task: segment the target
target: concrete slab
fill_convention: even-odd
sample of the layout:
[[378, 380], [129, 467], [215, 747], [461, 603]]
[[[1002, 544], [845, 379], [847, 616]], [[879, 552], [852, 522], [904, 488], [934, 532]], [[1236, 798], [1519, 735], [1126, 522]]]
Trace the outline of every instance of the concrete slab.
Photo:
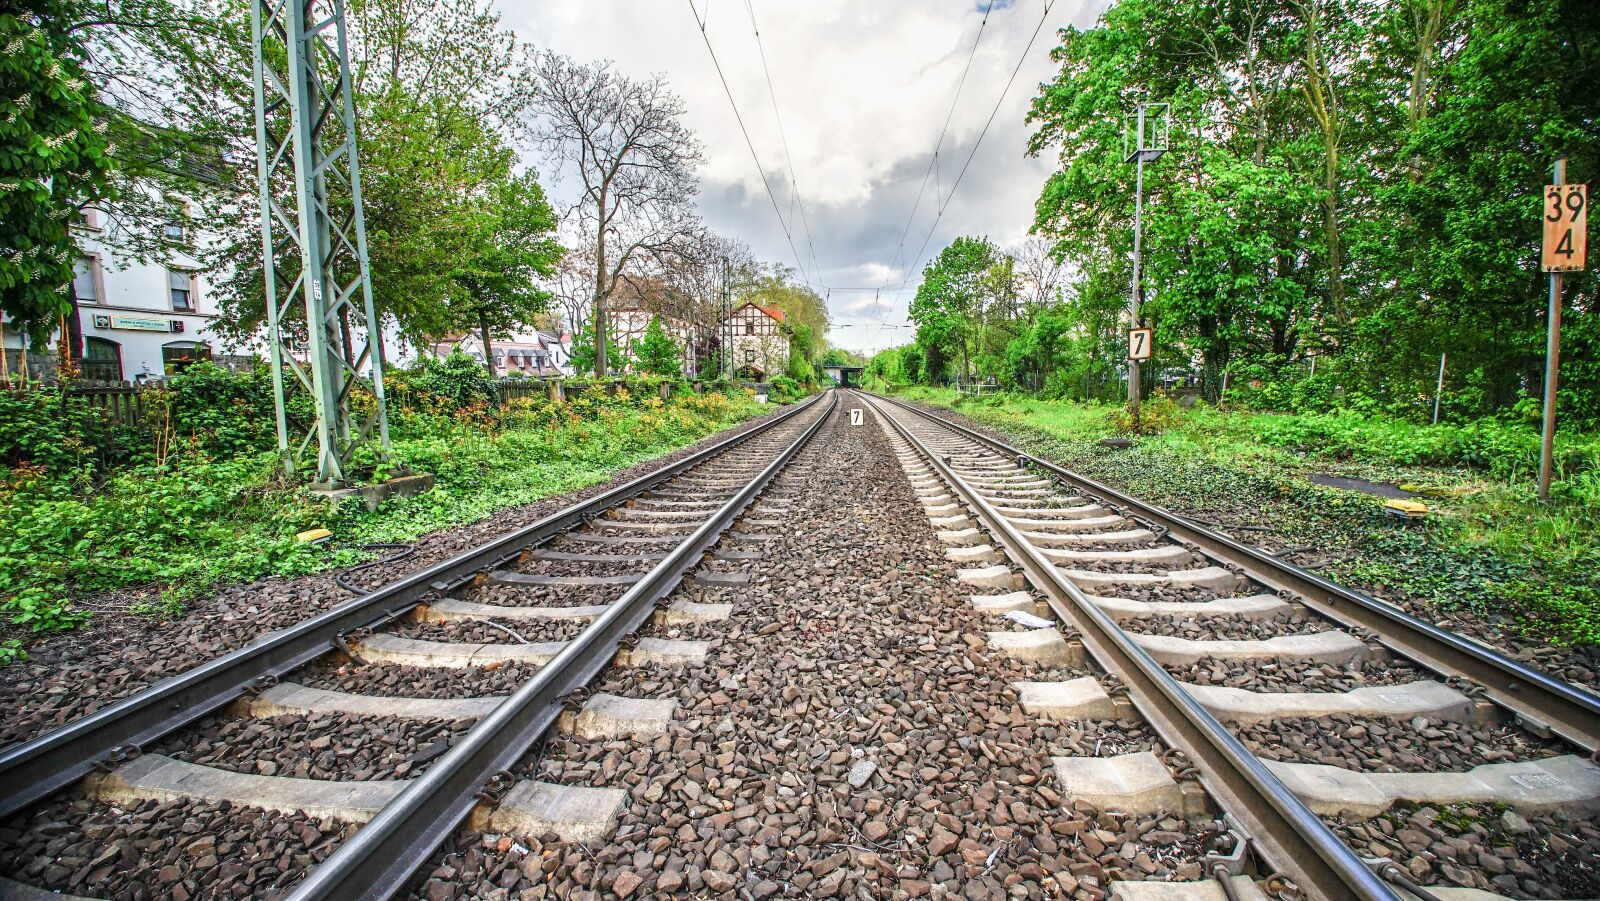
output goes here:
[[943, 530], [936, 532], [936, 538], [944, 544], [954, 546], [970, 546], [988, 543], [988, 538], [984, 532], [973, 527], [956, 530]]
[[1364, 687], [1341, 693], [1264, 693], [1222, 686], [1186, 684], [1185, 688], [1192, 697], [1223, 721], [1246, 724], [1289, 718], [1341, 715], [1407, 720], [1419, 715], [1443, 721], [1466, 722], [1472, 719], [1475, 703], [1464, 694], [1440, 682], [1423, 680], [1394, 686]]
[[1146, 528], [1107, 531], [1097, 531], [1079, 530], [1062, 533], [1055, 533], [1034, 531], [1021, 533], [1034, 545], [1041, 548], [1067, 548], [1094, 545], [1112, 546], [1138, 544], [1152, 541], [1158, 536]]
[[1173, 778], [1167, 768], [1153, 752], [1146, 751], [1109, 757], [1051, 757], [1052, 762], [1064, 799], [1087, 801], [1102, 810], [1115, 810], [1138, 815], [1166, 811], [1182, 815], [1199, 814], [1200, 810], [1187, 810], [1186, 805], [1195, 806]]
[[1087, 719], [1116, 719], [1119, 715], [1118, 706], [1093, 676], [1085, 676], [1071, 680], [1055, 682], [1012, 682], [1011, 687], [1018, 692], [1024, 711], [1033, 715], [1056, 720]]
[[1018, 591], [1000, 595], [970, 595], [970, 602], [977, 611], [992, 615], [1003, 615], [1014, 610], [1020, 610], [1031, 613], [1037, 611], [1039, 604], [1028, 591]]
[[1169, 636], [1129, 633], [1132, 640], [1158, 661], [1165, 664], [1188, 664], [1205, 657], [1214, 657], [1230, 660], [1263, 660], [1277, 658], [1340, 665], [1366, 658], [1371, 651], [1363, 642], [1343, 631], [1332, 630], [1319, 633], [1279, 636], [1261, 640], [1192, 640]]
[[970, 546], [946, 548], [945, 557], [955, 563], [963, 564], [996, 563], [1004, 559], [999, 550], [993, 546], [988, 544]]
[[1124, 620], [1156, 615], [1205, 616], [1237, 616], [1249, 619], [1269, 619], [1290, 609], [1289, 603], [1274, 595], [1260, 595], [1226, 598], [1203, 602], [1147, 602], [1115, 597], [1088, 595], [1089, 599], [1115, 619]]
[[1499, 802], [1528, 813], [1560, 809], [1585, 816], [1600, 813], [1600, 767], [1571, 754], [1534, 761], [1486, 764], [1461, 773], [1363, 773], [1326, 765], [1266, 761], [1268, 767], [1315, 812], [1325, 815], [1343, 815], [1371, 819], [1399, 801], [1432, 804]]
[[1238, 576], [1223, 567], [1213, 566], [1190, 570], [1175, 570], [1164, 573], [1122, 573], [1065, 569], [1064, 574], [1085, 590], [1096, 590], [1107, 587], [1133, 585], [1169, 585], [1177, 587], [1195, 587], [1221, 591], [1231, 590], [1238, 582]]
[[937, 529], [943, 529], [956, 530], [974, 528], [976, 524], [969, 516], [959, 515], [934, 517], [930, 519], [930, 524]]
[[590, 842], [604, 840], [614, 830], [627, 794], [623, 789], [596, 788], [525, 781], [516, 784], [492, 810], [474, 813], [471, 827], [476, 831], [507, 834], [533, 838], [548, 832], [557, 834], [565, 841]]
[[728, 572], [704, 570], [698, 570], [689, 577], [696, 583], [706, 586], [738, 586], [747, 585], [750, 580], [750, 573], [739, 571]]
[[242, 698], [231, 706], [238, 715], [263, 718], [292, 714], [345, 714], [357, 716], [470, 721], [481, 718], [491, 712], [503, 701], [503, 697], [485, 697], [454, 699], [441, 699], [375, 696], [323, 690], [290, 682], [283, 682], [272, 686], [253, 697]]
[[631, 565], [636, 567], [645, 565], [665, 558], [666, 554], [657, 552], [643, 552], [636, 554], [611, 554], [563, 551], [539, 548], [530, 551], [528, 555], [530, 559], [550, 561], [611, 563], [620, 566]]
[[595, 605], [572, 607], [516, 607], [505, 605], [486, 604], [447, 598], [428, 603], [420, 604], [411, 611], [410, 618], [424, 622], [439, 623], [488, 619], [527, 620], [592, 619], [603, 613], [608, 608], [604, 605]]
[[1229, 887], [1233, 890], [1234, 898], [1230, 899], [1219, 881], [1213, 879], [1185, 882], [1146, 880], [1118, 880], [1109, 884], [1112, 901], [1268, 901], [1269, 896], [1250, 876], [1235, 876], [1229, 878]]
[[377, 633], [355, 643], [353, 649], [363, 658], [372, 661], [423, 667], [462, 668], [483, 666], [487, 664], [526, 663], [541, 665], [549, 662], [566, 646], [566, 642], [536, 642], [525, 644], [505, 644], [438, 642], [404, 638], [386, 633]]
[[619, 666], [636, 666], [653, 663], [669, 666], [697, 665], [704, 662], [709, 648], [709, 641], [682, 640], [655, 638], [641, 638], [634, 649], [622, 649], [612, 661]]
[[636, 699], [601, 693], [590, 697], [579, 711], [564, 711], [558, 719], [558, 727], [563, 732], [587, 739], [610, 739], [628, 737], [650, 737], [664, 733], [678, 704], [676, 699]]
[[990, 567], [962, 569], [958, 570], [957, 578], [964, 583], [981, 587], [1008, 590], [1023, 588], [1023, 580], [1020, 575], [1012, 572], [1009, 567], [1002, 565], [995, 565]]
[[197, 800], [211, 803], [227, 800], [234, 804], [287, 812], [303, 811], [309, 816], [353, 823], [365, 823], [406, 786], [406, 780], [330, 781], [238, 773], [172, 759], [158, 754], [145, 754], [107, 773], [95, 773], [83, 781], [88, 796], [108, 802]]
[[556, 586], [585, 586], [630, 585], [638, 582], [645, 576], [644, 572], [602, 576], [558, 575], [543, 575], [504, 570], [495, 570], [488, 575], [487, 581], [492, 584]]
[[924, 505], [925, 512], [930, 518], [937, 517], [953, 516], [963, 512], [963, 507], [959, 504], [951, 502], [938, 505]]
[[0, 901], [97, 901], [84, 896], [63, 894], [14, 881], [0, 876]]
[[676, 600], [666, 609], [657, 611], [654, 615], [657, 622], [663, 625], [672, 625], [717, 622], [729, 619], [734, 605], [730, 603], [702, 603]]
[[1131, 524], [1124, 516], [1112, 514], [1072, 519], [1042, 519], [1023, 516], [1005, 517], [1029, 536], [1042, 536], [1047, 538], [1062, 534], [1070, 534], [1075, 532], [1113, 530]]
[[1111, 514], [1110, 510], [1098, 504], [1085, 504], [1076, 506], [1017, 508], [996, 505], [996, 510], [1019, 527], [1050, 524], [1062, 520], [1077, 520], [1103, 517]]
[[1064, 550], [1049, 548], [1040, 548], [1040, 554], [1057, 563], [1075, 563], [1088, 562], [1121, 563], [1156, 566], [1181, 566], [1193, 561], [1193, 554], [1187, 549], [1176, 544], [1123, 550]]
[[1059, 631], [1054, 628], [1040, 628], [1017, 632], [990, 632], [986, 634], [989, 645], [1013, 658], [1045, 666], [1069, 667], [1078, 665], [1081, 661], [1081, 654], [1075, 654]]

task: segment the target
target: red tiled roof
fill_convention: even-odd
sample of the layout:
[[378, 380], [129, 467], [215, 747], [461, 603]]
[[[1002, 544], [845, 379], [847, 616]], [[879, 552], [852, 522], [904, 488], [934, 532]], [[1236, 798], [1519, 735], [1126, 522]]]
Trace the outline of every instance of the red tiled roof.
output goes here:
[[751, 303], [750, 305], [754, 307], [780, 323], [784, 321], [785, 316], [783, 311], [778, 309], [765, 307]]

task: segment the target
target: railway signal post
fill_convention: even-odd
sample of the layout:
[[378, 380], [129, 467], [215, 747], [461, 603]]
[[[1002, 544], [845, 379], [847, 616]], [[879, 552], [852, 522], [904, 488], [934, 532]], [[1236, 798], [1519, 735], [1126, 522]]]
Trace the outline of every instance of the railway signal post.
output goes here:
[[1552, 475], [1559, 367], [1562, 302], [1562, 275], [1568, 271], [1581, 271], [1586, 268], [1586, 185], [1565, 183], [1566, 158], [1560, 158], [1554, 163], [1552, 184], [1547, 186], [1544, 193], [1542, 269], [1549, 273], [1548, 324], [1542, 438], [1538, 490], [1539, 499], [1549, 500]]
[[[1153, 162], [1166, 152], [1169, 132], [1169, 104], [1141, 102], [1137, 105], [1136, 113], [1125, 118], [1124, 148], [1126, 161], [1136, 164], [1136, 200], [1130, 310], [1130, 330], [1141, 331], [1140, 308], [1142, 297], [1141, 272], [1143, 171], [1146, 162]], [[1150, 349], [1147, 342], [1142, 356], [1134, 354], [1131, 342], [1128, 358], [1128, 384], [1130, 413], [1136, 427], [1139, 421], [1141, 361], [1148, 358]], [[1134, 339], [1130, 331], [1130, 342]]]

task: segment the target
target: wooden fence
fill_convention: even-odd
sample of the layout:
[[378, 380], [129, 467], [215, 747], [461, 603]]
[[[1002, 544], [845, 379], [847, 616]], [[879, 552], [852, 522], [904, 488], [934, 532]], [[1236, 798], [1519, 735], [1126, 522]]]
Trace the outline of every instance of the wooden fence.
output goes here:
[[[100, 412], [106, 421], [132, 427], [141, 426], [146, 414], [146, 404], [143, 394], [146, 389], [142, 386], [127, 382], [84, 381], [76, 383], [66, 389], [69, 396], [84, 400], [90, 407]], [[61, 387], [37, 382], [13, 383], [0, 383], [0, 389], [16, 394], [40, 392], [59, 392]]]

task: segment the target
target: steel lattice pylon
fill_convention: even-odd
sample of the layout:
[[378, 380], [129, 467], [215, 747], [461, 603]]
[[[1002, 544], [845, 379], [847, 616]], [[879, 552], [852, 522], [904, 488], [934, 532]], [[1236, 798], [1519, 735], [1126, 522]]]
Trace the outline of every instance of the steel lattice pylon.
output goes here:
[[[290, 471], [295, 456], [315, 440], [318, 446], [317, 483], [331, 487], [346, 482], [351, 451], [375, 438], [383, 454], [389, 447], [382, 377], [381, 333], [372, 297], [358, 160], [343, 0], [255, 0], [252, 12], [257, 153], [266, 304], [279, 446]], [[286, 366], [312, 394], [315, 402], [315, 422], [292, 453], [283, 385]], [[370, 415], [357, 422], [351, 410], [352, 388], [366, 382], [376, 403]], [[304, 299], [305, 321], [293, 319], [297, 296]], [[330, 183], [339, 191], [330, 201]]]

